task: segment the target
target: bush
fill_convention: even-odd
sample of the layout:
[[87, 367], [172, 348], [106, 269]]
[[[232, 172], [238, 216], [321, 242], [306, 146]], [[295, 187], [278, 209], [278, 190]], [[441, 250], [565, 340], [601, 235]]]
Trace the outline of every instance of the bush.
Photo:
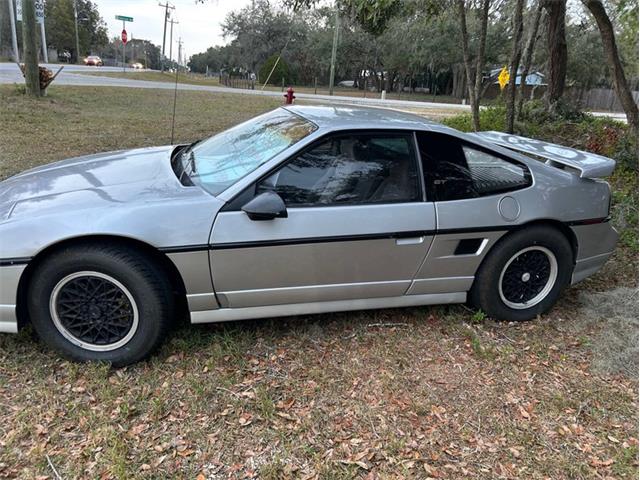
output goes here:
[[[281, 57], [269, 79], [269, 84], [274, 85], [281, 85], [284, 81], [285, 85], [287, 82], [291, 83], [292, 81], [289, 67]], [[271, 55], [262, 65], [259, 70], [259, 76], [260, 82], [264, 83], [267, 79], [278, 59], [278, 55]]]
[[[567, 104], [559, 103], [553, 112], [548, 112], [541, 100], [527, 101], [523, 106], [521, 118], [515, 125], [515, 133], [524, 136], [571, 147], [605, 156], [616, 160], [621, 167], [638, 172], [638, 143], [637, 138], [624, 123], [607, 118], [599, 118], [579, 111]], [[506, 126], [506, 108], [501, 105], [480, 109], [480, 126], [482, 131], [491, 130], [504, 131]], [[470, 113], [447, 118], [443, 123], [453, 128], [466, 132], [473, 131]]]
[[555, 108], [551, 111], [548, 110], [544, 102], [539, 99], [527, 101], [523, 105], [521, 115], [521, 120], [526, 123], [542, 124], [551, 122], [562, 121], [582, 121], [587, 115], [580, 110], [573, 104], [560, 101], [556, 104]]
[[[506, 128], [506, 109], [503, 105], [486, 107], [480, 110], [480, 130], [485, 131], [491, 130], [498, 131], [504, 131]], [[444, 120], [443, 123], [448, 126], [464, 132], [469, 132], [473, 131], [472, 118], [470, 114], [463, 114], [451, 117]]]

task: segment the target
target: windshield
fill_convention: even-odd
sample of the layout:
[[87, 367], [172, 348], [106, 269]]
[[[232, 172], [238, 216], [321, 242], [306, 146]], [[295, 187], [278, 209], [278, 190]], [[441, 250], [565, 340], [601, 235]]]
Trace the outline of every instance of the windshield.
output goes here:
[[188, 153], [192, 166], [190, 174], [191, 180], [212, 194], [217, 195], [237, 181], [292, 145], [296, 143], [314, 131], [317, 127], [314, 124], [281, 108], [264, 114], [238, 125], [194, 146]]

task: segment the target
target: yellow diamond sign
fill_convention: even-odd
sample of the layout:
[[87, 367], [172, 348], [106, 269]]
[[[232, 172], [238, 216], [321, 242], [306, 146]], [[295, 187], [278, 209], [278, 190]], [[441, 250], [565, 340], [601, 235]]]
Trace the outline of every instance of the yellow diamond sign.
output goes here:
[[502, 91], [505, 87], [508, 83], [510, 79], [510, 75], [505, 65], [498, 75], [498, 82]]

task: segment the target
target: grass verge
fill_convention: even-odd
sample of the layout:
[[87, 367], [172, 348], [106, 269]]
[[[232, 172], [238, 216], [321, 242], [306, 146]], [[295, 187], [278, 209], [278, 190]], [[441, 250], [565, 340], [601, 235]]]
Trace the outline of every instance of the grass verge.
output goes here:
[[[76, 74], [98, 76], [117, 78], [123, 78], [135, 80], [163, 82], [174, 83], [176, 78], [176, 74], [170, 72], [148, 71], [144, 72], [138, 71], [117, 72], [111, 71], [107, 72], [98, 70], [91, 72], [72, 72]], [[220, 85], [216, 77], [208, 77], [198, 74], [186, 74], [182, 72], [178, 74], [178, 82], [186, 84], [218, 86]]]

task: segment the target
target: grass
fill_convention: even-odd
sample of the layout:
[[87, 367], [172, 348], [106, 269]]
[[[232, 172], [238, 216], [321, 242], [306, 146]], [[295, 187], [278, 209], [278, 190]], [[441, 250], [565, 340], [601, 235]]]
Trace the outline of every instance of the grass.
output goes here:
[[[125, 78], [135, 80], [175, 83], [176, 74], [170, 72], [148, 71], [140, 72], [142, 71], [129, 70], [125, 72], [104, 72], [99, 70], [92, 72], [72, 72], [76, 74], [100, 76], [116, 78]], [[206, 77], [200, 74], [185, 73], [181, 72], [178, 76], [179, 83], [198, 85], [220, 86], [217, 77]]]
[[[622, 302], [637, 314], [637, 255], [623, 246], [604, 270], [590, 280], [568, 290], [552, 313], [525, 324], [496, 323], [461, 306], [382, 310], [178, 328], [152, 360], [117, 371], [100, 364], [76, 365], [63, 360], [34, 341], [29, 331], [0, 337], [0, 478], [54, 478], [47, 457], [63, 478], [210, 478], [311, 478], [334, 479], [367, 478], [638, 478], [638, 379], [598, 367], [607, 349], [595, 349], [607, 328], [618, 328], [606, 318], [621, 311]], [[171, 93], [161, 91], [53, 86], [49, 97], [35, 101], [23, 97], [12, 87], [0, 86], [0, 175], [6, 176], [29, 167], [83, 153], [169, 142]], [[280, 104], [272, 99], [194, 92], [179, 92], [178, 139], [185, 142], [206, 135]], [[613, 287], [630, 290], [626, 295], [607, 295]], [[592, 309], [586, 298], [593, 298], [598, 307]]]
[[[142, 90], [112, 87], [90, 87], [74, 88], [53, 85], [49, 90], [48, 96], [41, 100], [29, 100], [18, 94], [16, 87], [6, 86], [0, 87], [0, 113], [2, 120], [0, 131], [0, 178], [40, 164], [76, 155], [126, 148], [170, 144], [173, 91], [157, 90], [147, 93]], [[189, 142], [206, 136], [280, 105], [279, 100], [266, 97], [254, 98], [249, 102], [236, 95], [214, 94], [203, 92], [179, 92], [176, 113], [175, 142]]]

